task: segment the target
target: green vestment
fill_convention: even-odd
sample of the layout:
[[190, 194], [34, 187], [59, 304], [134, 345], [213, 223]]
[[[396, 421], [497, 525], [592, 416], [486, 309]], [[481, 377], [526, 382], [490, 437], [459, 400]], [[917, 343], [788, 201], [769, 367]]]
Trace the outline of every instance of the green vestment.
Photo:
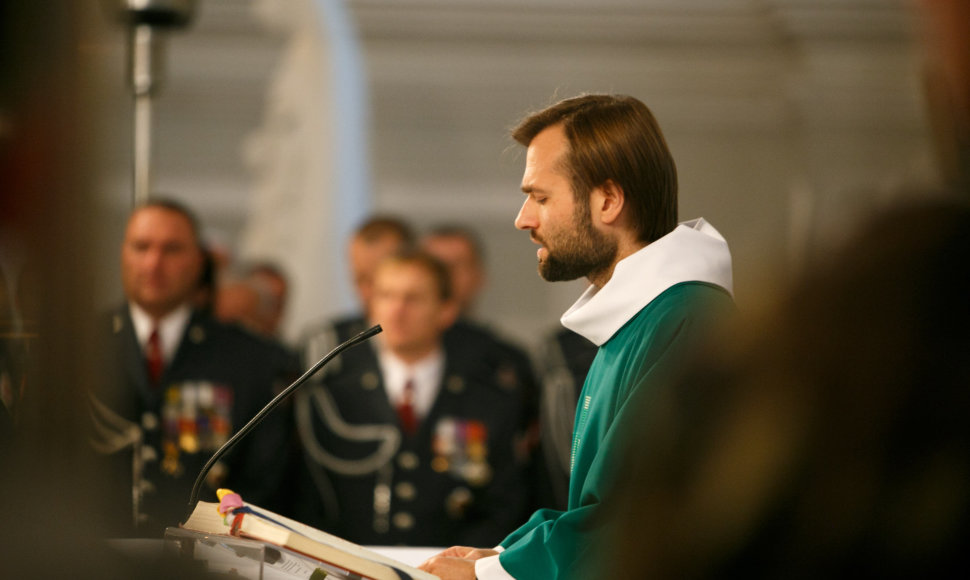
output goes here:
[[685, 282], [670, 287], [647, 304], [601, 347], [590, 369], [578, 402], [574, 431], [568, 507], [566, 511], [540, 510], [501, 543], [504, 550], [499, 556], [502, 567], [515, 578], [525, 580], [564, 579], [580, 571], [603, 523], [597, 519], [600, 504], [623, 466], [616, 464], [627, 441], [626, 432], [636, 427], [647, 400], [664, 387], [690, 347], [709, 327], [734, 309], [733, 300], [723, 288], [702, 282]]

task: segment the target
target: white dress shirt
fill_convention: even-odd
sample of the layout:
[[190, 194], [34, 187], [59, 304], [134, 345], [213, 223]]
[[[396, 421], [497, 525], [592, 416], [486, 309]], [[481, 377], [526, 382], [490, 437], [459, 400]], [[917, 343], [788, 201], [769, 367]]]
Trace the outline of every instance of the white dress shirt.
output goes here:
[[[187, 304], [179, 307], [165, 316], [157, 322], [160, 343], [164, 365], [168, 366], [176, 352], [191, 316], [191, 307]], [[143, 353], [156, 323], [150, 315], [137, 305], [129, 302], [129, 308], [136, 338]]]
[[430, 412], [438, 393], [443, 378], [445, 366], [445, 354], [443, 349], [439, 347], [426, 357], [416, 363], [409, 364], [392, 353], [389, 349], [378, 346], [378, 360], [386, 391], [390, 402], [395, 407], [402, 402], [405, 384], [409, 379], [413, 381], [414, 389], [412, 402], [416, 415], [420, 419], [424, 417]]

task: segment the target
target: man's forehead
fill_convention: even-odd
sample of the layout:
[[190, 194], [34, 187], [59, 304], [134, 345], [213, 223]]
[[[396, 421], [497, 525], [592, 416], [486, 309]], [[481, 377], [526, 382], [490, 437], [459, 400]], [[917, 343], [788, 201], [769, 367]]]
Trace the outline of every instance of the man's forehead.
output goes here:
[[[422, 264], [414, 262], [403, 262], [390, 259], [379, 264], [374, 274], [375, 282], [390, 285], [424, 285], [425, 281], [430, 287], [434, 284], [434, 274]], [[416, 284], [411, 283], [416, 280], [421, 280]]]
[[403, 240], [399, 237], [395, 235], [386, 235], [371, 239], [366, 239], [359, 237], [352, 238], [348, 247], [351, 255], [362, 258], [374, 256], [382, 257], [395, 251], [403, 244]]
[[539, 133], [532, 141], [527, 148], [525, 168], [522, 183], [522, 190], [527, 193], [533, 191], [536, 186], [534, 180], [541, 175], [553, 174], [559, 176], [564, 176], [563, 167], [564, 157], [569, 151], [568, 142], [561, 127], [557, 125], [548, 128]]
[[150, 207], [140, 209], [133, 213], [129, 221], [125, 236], [130, 239], [159, 238], [196, 243], [197, 239], [190, 220], [179, 212], [157, 207]]
[[527, 160], [530, 154], [534, 157], [540, 154], [557, 157], [569, 149], [569, 143], [562, 125], [557, 124], [545, 128], [534, 137], [527, 148]]
[[189, 229], [192, 228], [191, 220], [183, 214], [175, 210], [159, 206], [150, 206], [137, 209], [131, 213], [130, 222], [142, 222], [150, 220], [178, 223]]
[[433, 234], [426, 239], [425, 245], [430, 251], [446, 253], [450, 255], [458, 254], [470, 256], [474, 254], [474, 248], [472, 242], [465, 237], [457, 234]]

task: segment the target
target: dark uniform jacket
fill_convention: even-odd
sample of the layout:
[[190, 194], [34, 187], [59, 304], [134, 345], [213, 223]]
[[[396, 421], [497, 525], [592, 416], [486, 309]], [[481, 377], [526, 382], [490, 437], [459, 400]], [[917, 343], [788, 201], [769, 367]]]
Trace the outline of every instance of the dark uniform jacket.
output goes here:
[[541, 507], [565, 510], [568, 503], [568, 490], [573, 429], [577, 403], [589, 369], [599, 347], [582, 336], [565, 328], [559, 328], [548, 336], [543, 343], [538, 360], [538, 368], [542, 386], [539, 405], [540, 411], [540, 443], [537, 461], [537, 483], [540, 487]]
[[[193, 483], [205, 462], [228, 437], [252, 418], [296, 372], [295, 358], [279, 345], [198, 313], [193, 313], [174, 356], [164, 370], [158, 387], [150, 386], [144, 357], [136, 338], [127, 305], [112, 314], [104, 382], [92, 397], [96, 448], [107, 456], [106, 467], [117, 470], [117, 505], [130, 523], [139, 512], [136, 534], [160, 537], [163, 528], [183, 522]], [[279, 409], [238, 444], [210, 474], [210, 483], [232, 488], [247, 501], [266, 507], [272, 507], [285, 462], [284, 450], [291, 430], [288, 409]], [[213, 485], [204, 485], [199, 499], [216, 502]]]
[[444, 546], [456, 544], [494, 545], [526, 515], [529, 492], [526, 485], [524, 459], [520, 453], [524, 407], [520, 383], [511, 375], [504, 375], [469, 353], [445, 344], [445, 374], [437, 399], [412, 438], [402, 434], [396, 412], [387, 396], [374, 347], [368, 343], [346, 351], [325, 373], [321, 383], [310, 386], [296, 397], [296, 419], [304, 460], [300, 474], [295, 514], [299, 520], [361, 544]]

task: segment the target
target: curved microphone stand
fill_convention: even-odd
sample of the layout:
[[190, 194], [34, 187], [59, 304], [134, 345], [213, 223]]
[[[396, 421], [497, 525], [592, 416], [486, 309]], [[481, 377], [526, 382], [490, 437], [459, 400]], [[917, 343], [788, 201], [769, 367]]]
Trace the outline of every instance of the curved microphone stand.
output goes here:
[[223, 445], [214, 453], [201, 470], [193, 486], [188, 505], [188, 514], [194, 510], [205, 477], [215, 463], [294, 391], [328, 362], [343, 351], [368, 339], [382, 331], [381, 325], [375, 325], [342, 343], [335, 348], [322, 358], [294, 382], [275, 397], [246, 424], [240, 429]]

